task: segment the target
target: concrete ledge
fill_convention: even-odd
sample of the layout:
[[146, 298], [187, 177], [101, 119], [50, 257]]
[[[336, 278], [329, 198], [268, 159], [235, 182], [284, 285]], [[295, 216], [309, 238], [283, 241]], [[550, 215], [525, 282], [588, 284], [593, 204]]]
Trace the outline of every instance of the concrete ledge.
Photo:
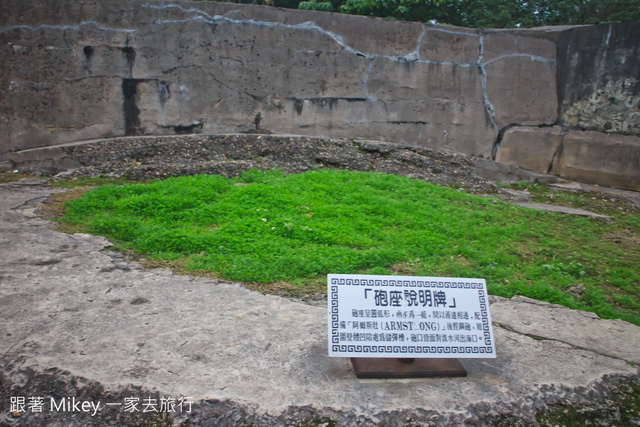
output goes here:
[[[509, 300], [499, 298], [491, 307], [493, 323], [513, 331], [540, 338], [560, 341], [579, 348], [589, 349], [590, 351], [640, 364], [640, 355], [637, 345], [640, 340], [640, 328], [620, 320], [605, 320], [600, 318], [594, 313], [572, 310], [565, 307], [535, 300], [521, 296], [516, 296]], [[584, 334], [579, 331], [593, 331], [589, 334]], [[539, 328], [543, 323], [545, 328]]]
[[564, 180], [556, 176], [534, 171], [528, 170], [515, 165], [511, 165], [477, 157], [474, 161], [474, 173], [479, 176], [490, 181], [510, 183], [519, 182], [546, 183], [562, 182]]
[[38, 172], [47, 174], [56, 172], [62, 170], [74, 169], [80, 166], [80, 163], [72, 158], [69, 154], [69, 147], [74, 144], [66, 144], [62, 145], [28, 149], [10, 153], [9, 160], [18, 170], [25, 171]]
[[558, 126], [554, 126], [549, 128], [529, 127], [514, 127], [505, 132], [496, 157], [496, 161], [510, 165], [518, 166], [524, 168], [534, 171], [546, 173], [550, 170], [554, 157], [562, 143], [562, 129]]
[[630, 136], [589, 131], [570, 131], [563, 139], [562, 148], [552, 170], [553, 173], [571, 180], [617, 188], [640, 191], [640, 137]]
[[[515, 127], [506, 131], [496, 156], [496, 161], [515, 167], [519, 167], [542, 173], [550, 173], [565, 179], [615, 188], [640, 191], [640, 137], [589, 131], [570, 130], [564, 134], [559, 126], [552, 127]], [[488, 179], [492, 179], [485, 175], [480, 175]], [[501, 166], [501, 170], [508, 169]]]

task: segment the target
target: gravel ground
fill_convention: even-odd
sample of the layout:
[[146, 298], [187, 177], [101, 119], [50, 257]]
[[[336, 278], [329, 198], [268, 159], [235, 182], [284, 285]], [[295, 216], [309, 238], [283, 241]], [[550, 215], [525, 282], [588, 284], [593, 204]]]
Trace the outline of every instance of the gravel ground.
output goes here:
[[[473, 174], [473, 159], [460, 155], [422, 148], [371, 141], [359, 141], [348, 139], [250, 134], [214, 136], [194, 135], [163, 137], [139, 137], [119, 138], [63, 147], [67, 157], [79, 165], [71, 176], [97, 176], [102, 175], [141, 179], [200, 174], [218, 174], [230, 177], [237, 176], [247, 170], [280, 168], [286, 173], [298, 173], [313, 169], [326, 168], [381, 172], [411, 177], [440, 185], [465, 187], [470, 192], [484, 192], [495, 191], [495, 186], [488, 181]], [[53, 169], [47, 172], [57, 173], [61, 171]]]

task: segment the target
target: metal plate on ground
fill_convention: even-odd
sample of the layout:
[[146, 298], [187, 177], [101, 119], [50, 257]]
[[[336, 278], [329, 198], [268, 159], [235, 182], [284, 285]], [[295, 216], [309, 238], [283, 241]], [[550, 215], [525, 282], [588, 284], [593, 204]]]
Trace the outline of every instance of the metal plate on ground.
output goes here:
[[445, 359], [429, 358], [431, 359], [419, 358], [409, 363], [397, 358], [350, 358], [351, 362], [357, 378], [365, 379], [404, 378], [424, 378], [447, 377], [467, 377], [467, 372], [458, 359]]

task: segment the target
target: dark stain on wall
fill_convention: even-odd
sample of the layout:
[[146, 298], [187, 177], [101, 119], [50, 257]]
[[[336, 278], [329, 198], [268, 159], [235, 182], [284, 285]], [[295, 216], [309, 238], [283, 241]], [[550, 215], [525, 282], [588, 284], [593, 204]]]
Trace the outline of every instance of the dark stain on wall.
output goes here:
[[125, 123], [125, 135], [138, 135], [141, 133], [140, 124], [140, 119], [139, 117], [140, 111], [136, 105], [136, 98], [138, 93], [137, 86], [139, 80], [135, 79], [122, 79], [122, 90], [124, 99], [123, 102], [123, 108]]
[[300, 99], [296, 99], [294, 105], [297, 114], [299, 117], [302, 113], [303, 109], [304, 101]]
[[92, 56], [94, 52], [94, 48], [91, 46], [88, 45], [83, 47], [83, 52], [87, 60], [89, 60]]
[[121, 50], [125, 56], [125, 58], [127, 62], [129, 70], [129, 73], [132, 77], [133, 69], [133, 64], [135, 60], [136, 56], [136, 52], [135, 51], [132, 47], [128, 46], [121, 48]]

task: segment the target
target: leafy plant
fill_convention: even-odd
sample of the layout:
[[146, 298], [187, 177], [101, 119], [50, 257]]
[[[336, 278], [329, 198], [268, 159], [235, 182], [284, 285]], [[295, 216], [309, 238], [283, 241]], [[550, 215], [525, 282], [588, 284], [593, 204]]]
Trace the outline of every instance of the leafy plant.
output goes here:
[[329, 12], [333, 11], [333, 7], [331, 2], [319, 2], [316, 0], [309, 1], [304, 1], [299, 4], [299, 9], [306, 10], [313, 10]]

